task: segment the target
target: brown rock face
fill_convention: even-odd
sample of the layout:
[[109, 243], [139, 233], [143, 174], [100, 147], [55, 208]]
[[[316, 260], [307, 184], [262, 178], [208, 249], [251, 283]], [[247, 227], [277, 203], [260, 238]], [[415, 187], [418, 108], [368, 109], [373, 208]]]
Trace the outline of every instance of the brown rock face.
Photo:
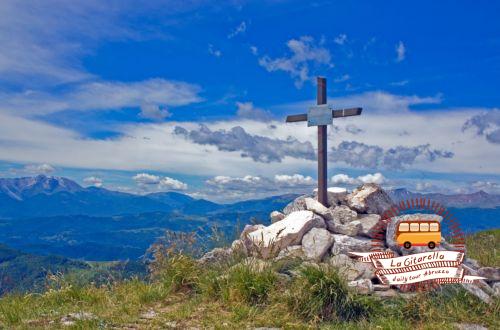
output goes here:
[[392, 204], [392, 201], [388, 194], [379, 186], [375, 184], [371, 183], [369, 184], [365, 184], [355, 190], [350, 194], [346, 197], [348, 206], [353, 209], [360, 213], [369, 213], [382, 214], [385, 210], [389, 209]]

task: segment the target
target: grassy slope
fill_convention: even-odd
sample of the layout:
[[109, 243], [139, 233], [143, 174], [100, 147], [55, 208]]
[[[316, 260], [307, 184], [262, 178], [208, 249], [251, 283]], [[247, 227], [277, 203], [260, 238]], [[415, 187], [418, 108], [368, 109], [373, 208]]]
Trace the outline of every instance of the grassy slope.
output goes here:
[[[276, 275], [273, 269], [294, 269], [295, 264], [291, 262], [276, 263], [269, 265], [241, 264], [238, 259], [227, 265], [220, 265], [215, 268], [199, 268], [191, 258], [179, 255], [169, 256], [161, 255], [154, 266], [153, 279], [149, 282], [133, 280], [98, 287], [91, 285], [76, 285], [64, 278], [52, 278], [52, 289], [40, 295], [11, 295], [0, 299], [0, 328], [62, 328], [61, 319], [70, 313], [87, 312], [93, 315], [93, 319], [76, 321], [74, 328], [126, 327], [149, 328], [187, 327], [191, 326], [233, 328], [268, 326], [291, 328], [360, 329], [406, 329], [410, 327], [425, 329], [452, 329], [454, 323], [475, 323], [499, 329], [500, 302], [497, 298], [492, 305], [487, 305], [454, 286], [448, 285], [442, 292], [421, 294], [408, 301], [397, 299], [382, 301], [372, 297], [363, 297], [351, 293], [333, 269], [327, 267], [319, 269], [313, 267], [296, 269], [300, 275], [292, 279]], [[497, 252], [500, 230], [478, 234], [482, 244], [469, 243], [469, 254], [487, 265], [499, 266]], [[493, 235], [493, 239], [484, 239], [482, 235]]]

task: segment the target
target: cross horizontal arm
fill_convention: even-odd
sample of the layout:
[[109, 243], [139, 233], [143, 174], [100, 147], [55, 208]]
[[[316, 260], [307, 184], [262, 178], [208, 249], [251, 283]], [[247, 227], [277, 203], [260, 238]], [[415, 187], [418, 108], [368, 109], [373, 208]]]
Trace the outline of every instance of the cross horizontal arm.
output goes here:
[[300, 114], [296, 115], [292, 115], [288, 116], [287, 115], [286, 122], [296, 122], [307, 121], [307, 114]]
[[[362, 111], [362, 108], [347, 108], [349, 109], [344, 109], [332, 110], [332, 118], [337, 118], [341, 117], [354, 116], [361, 115]], [[296, 115], [291, 115], [286, 117], [286, 122], [296, 122], [307, 121], [307, 114], [298, 114]]]
[[346, 109], [332, 110], [332, 117], [335, 118], [341, 117], [354, 116], [361, 115], [362, 111], [362, 108], [350, 108]]

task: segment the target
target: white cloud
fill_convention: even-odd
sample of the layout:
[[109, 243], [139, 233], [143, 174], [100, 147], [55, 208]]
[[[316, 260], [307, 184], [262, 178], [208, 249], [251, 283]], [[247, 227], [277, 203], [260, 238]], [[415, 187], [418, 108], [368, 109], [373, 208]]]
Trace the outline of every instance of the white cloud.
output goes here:
[[187, 83], [156, 78], [141, 81], [129, 82], [96, 81], [80, 84], [57, 96], [52, 94], [32, 91], [14, 94], [0, 94], [0, 108], [19, 115], [44, 114], [67, 110], [104, 110], [146, 106], [180, 106], [202, 101], [198, 95], [201, 87]]
[[253, 55], [258, 55], [258, 48], [255, 46], [250, 46], [250, 50]]
[[168, 110], [157, 105], [151, 104], [145, 104], [141, 106], [141, 111], [140, 116], [147, 119], [151, 119], [156, 121], [160, 121], [171, 116], [171, 115]]
[[27, 174], [44, 174], [46, 175], [55, 172], [55, 168], [49, 164], [28, 164], [23, 167], [20, 171], [16, 170], [14, 172], [26, 173]]
[[359, 183], [359, 181], [345, 174], [336, 174], [331, 178], [331, 182], [335, 185], [345, 184], [348, 185], [355, 185]]
[[341, 77], [334, 79], [334, 82], [338, 83], [343, 82], [344, 82], [350, 79], [350, 75], [346, 74], [342, 75]]
[[251, 119], [255, 120], [268, 121], [271, 119], [271, 114], [270, 112], [260, 108], [253, 106], [255, 105], [251, 102], [236, 102], [237, 108], [237, 114], [239, 117]]
[[274, 180], [277, 183], [281, 185], [290, 186], [311, 186], [315, 184], [317, 182], [310, 176], [304, 176], [300, 174], [286, 175], [281, 174], [283, 175], [275, 175]]
[[334, 42], [337, 44], [342, 45], [347, 41], [347, 35], [345, 34], [339, 34], [338, 36], [334, 38]]
[[98, 188], [103, 186], [103, 180], [100, 178], [93, 176], [89, 177], [87, 177], [83, 179], [83, 181], [86, 185], [98, 187]]
[[160, 183], [160, 178], [159, 176], [146, 173], [139, 173], [133, 177], [133, 179], [137, 184], [146, 185], [150, 185], [154, 184], [155, 185]]
[[359, 176], [358, 179], [360, 181], [363, 183], [375, 183], [380, 185], [381, 184], [385, 182], [385, 177], [380, 173], [376, 173], [374, 174], [368, 174], [363, 176]]
[[406, 48], [403, 42], [401, 41], [399, 41], [395, 48], [396, 54], [396, 62], [401, 62], [405, 59], [406, 55]]
[[301, 87], [305, 81], [311, 80], [310, 73], [310, 64], [321, 65], [329, 67], [333, 66], [331, 62], [331, 55], [328, 49], [316, 44], [313, 38], [309, 36], [303, 36], [298, 39], [292, 39], [287, 42], [287, 46], [291, 54], [287, 56], [279, 57], [274, 59], [267, 55], [259, 58], [259, 65], [265, 68], [268, 72], [281, 71], [287, 72], [295, 81], [295, 84], [297, 88]]
[[174, 179], [170, 177], [164, 177], [160, 180], [159, 184], [161, 189], [172, 190], [186, 190], [188, 189], [188, 185], [178, 180]]
[[[228, 135], [235, 126], [244, 127], [245, 132], [252, 137], [259, 136], [272, 141], [286, 141], [291, 136], [304, 144], [308, 142], [313, 149], [305, 153], [306, 157], [300, 157], [294, 144], [290, 154], [281, 149], [279, 155], [280, 162], [256, 162], [250, 157], [242, 158], [240, 149], [234, 151], [220, 150], [217, 145], [195, 143], [181, 136], [173, 135], [174, 128], [180, 125], [190, 131], [199, 129], [199, 122], [134, 123], [116, 127], [119, 136], [112, 139], [96, 140], [83, 137], [75, 131], [32, 119], [22, 118], [0, 111], [0, 159], [7, 162], [49, 164], [53, 166], [104, 170], [157, 171], [168, 173], [214, 176], [223, 173], [228, 176], [240, 177], [247, 174], [257, 176], [263, 173], [271, 177], [284, 173], [305, 173], [316, 169], [316, 159], [314, 152], [317, 136], [316, 130], [307, 127], [304, 123], [286, 124], [275, 119], [266, 123], [240, 118], [205, 123], [212, 133], [224, 130]], [[364, 110], [361, 116], [335, 120], [340, 129], [329, 136], [329, 146], [337, 146], [342, 141], [354, 141], [388, 150], [397, 146], [414, 147], [430, 143], [432, 149], [452, 151], [454, 158], [438, 158], [433, 161], [420, 157], [407, 168], [433, 172], [495, 174], [500, 166], [500, 160], [497, 156], [497, 146], [471, 131], [462, 131], [463, 124], [470, 118], [488, 109], [444, 109], [420, 111], [411, 111], [411, 105], [429, 102], [439, 102], [439, 98], [430, 98], [390, 94], [383, 92], [373, 92], [329, 99], [340, 107], [363, 106]], [[311, 101], [282, 105], [287, 113], [299, 113], [315, 102]], [[354, 124], [365, 132], [353, 135], [345, 130], [346, 125]], [[257, 151], [249, 144], [242, 144], [249, 154]], [[336, 159], [332, 159], [330, 166], [340, 166]], [[264, 149], [270, 155], [276, 151]], [[265, 148], [266, 142], [258, 148]], [[281, 109], [270, 108], [273, 112]]]
[[338, 174], [334, 175], [331, 179], [332, 184], [339, 185], [349, 185], [353, 186], [365, 183], [375, 183], [380, 185], [386, 182], [385, 177], [380, 173], [376, 173], [372, 174], [368, 174], [354, 178], [349, 176], [345, 174]]
[[208, 53], [213, 56], [218, 58], [222, 56], [222, 52], [218, 49], [217, 49], [211, 44], [209, 44], [208, 47]]
[[161, 176], [145, 173], [139, 173], [132, 178], [141, 189], [148, 191], [154, 191], [177, 190], [187, 190], [189, 185], [173, 178], [165, 176], [166, 177], [159, 177]]
[[234, 38], [236, 36], [240, 34], [243, 34], [246, 30], [247, 29], [247, 25], [245, 21], [242, 21], [232, 32], [228, 34], [228, 39]]

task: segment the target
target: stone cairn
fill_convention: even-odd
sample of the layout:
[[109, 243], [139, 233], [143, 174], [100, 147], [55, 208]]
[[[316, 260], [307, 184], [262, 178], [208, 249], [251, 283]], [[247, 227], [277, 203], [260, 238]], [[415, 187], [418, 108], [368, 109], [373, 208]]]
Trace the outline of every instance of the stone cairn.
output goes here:
[[[308, 263], [326, 263], [338, 268], [351, 287], [360, 294], [372, 294], [385, 298], [401, 295], [409, 297], [413, 294], [399, 292], [398, 287], [381, 284], [375, 274], [372, 264], [359, 262], [350, 256], [350, 252], [370, 252], [373, 248], [373, 240], [380, 227], [381, 214], [393, 204], [391, 199], [384, 190], [375, 184], [365, 184], [349, 193], [343, 188], [328, 188], [328, 199], [330, 207], [326, 207], [317, 201], [316, 194], [300, 196], [284, 208], [282, 212], [274, 210], [270, 215], [271, 225], [246, 225], [239, 238], [233, 242], [230, 248], [217, 248], [205, 254], [198, 262], [205, 264], [228, 258], [237, 252], [247, 256], [247, 262], [253, 260], [259, 263], [288, 258], [296, 258]], [[482, 267], [474, 259], [466, 258], [462, 265], [466, 274], [487, 277], [486, 281], [479, 281], [474, 284], [462, 284], [464, 288], [485, 302], [490, 303], [493, 296], [500, 296], [500, 268]], [[426, 247], [412, 247], [409, 251], [399, 247], [393, 239], [398, 222], [414, 219], [418, 214], [400, 216], [388, 225], [384, 244], [387, 250], [393, 252], [395, 257], [411, 253], [431, 251]], [[454, 249], [443, 240], [437, 250]], [[439, 221], [443, 220], [441, 216], [425, 214], [426, 218], [432, 217]]]

